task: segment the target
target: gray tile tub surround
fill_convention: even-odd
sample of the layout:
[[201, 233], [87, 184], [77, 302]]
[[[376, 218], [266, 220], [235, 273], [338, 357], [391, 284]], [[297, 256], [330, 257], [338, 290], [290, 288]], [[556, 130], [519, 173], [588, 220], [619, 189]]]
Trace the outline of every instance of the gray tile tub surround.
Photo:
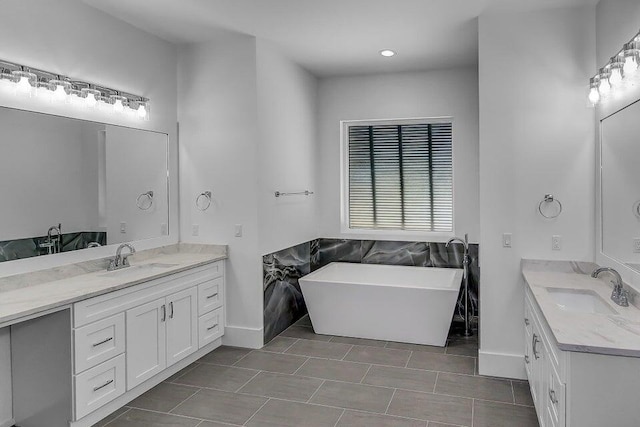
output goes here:
[[307, 310], [298, 281], [300, 277], [310, 273], [311, 243], [308, 242], [263, 256], [264, 326], [264, 342], [267, 343], [308, 312]]

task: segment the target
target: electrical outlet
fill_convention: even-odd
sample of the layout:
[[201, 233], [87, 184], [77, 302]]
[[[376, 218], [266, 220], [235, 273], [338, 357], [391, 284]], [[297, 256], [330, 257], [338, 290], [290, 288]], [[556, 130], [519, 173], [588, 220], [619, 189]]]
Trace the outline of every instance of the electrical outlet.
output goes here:
[[199, 234], [199, 224], [192, 224], [192, 236], [198, 236]]
[[552, 250], [557, 250], [557, 251], [561, 250], [562, 238], [562, 236], [560, 235], [553, 235], [552, 238]]
[[633, 241], [633, 252], [638, 253], [640, 253], [640, 238], [634, 238]]
[[120, 225], [120, 233], [122, 234], [126, 234], [127, 230], [127, 226], [126, 222], [121, 222]]
[[512, 233], [503, 233], [502, 237], [503, 247], [507, 248], [511, 248], [512, 246]]
[[243, 228], [241, 224], [236, 224], [235, 227], [235, 237], [242, 237], [243, 232]]

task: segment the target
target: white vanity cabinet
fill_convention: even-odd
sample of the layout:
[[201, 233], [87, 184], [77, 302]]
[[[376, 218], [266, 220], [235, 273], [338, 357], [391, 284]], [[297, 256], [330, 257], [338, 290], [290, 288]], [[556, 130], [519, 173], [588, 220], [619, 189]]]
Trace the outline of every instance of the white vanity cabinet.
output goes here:
[[208, 346], [213, 350], [224, 332], [223, 302], [224, 298], [224, 261], [218, 262], [173, 274], [75, 303], [73, 307], [74, 367], [73, 396], [73, 426], [92, 425], [83, 418], [118, 398], [130, 400], [158, 383], [170, 375], [167, 370], [179, 362]]
[[627, 427], [636, 427], [640, 425], [640, 407], [637, 402], [640, 379], [640, 358], [598, 354], [574, 351], [563, 351], [559, 349], [553, 334], [531, 291], [527, 288], [525, 295], [524, 327], [525, 333], [525, 367], [540, 427], [600, 427], [604, 426]]

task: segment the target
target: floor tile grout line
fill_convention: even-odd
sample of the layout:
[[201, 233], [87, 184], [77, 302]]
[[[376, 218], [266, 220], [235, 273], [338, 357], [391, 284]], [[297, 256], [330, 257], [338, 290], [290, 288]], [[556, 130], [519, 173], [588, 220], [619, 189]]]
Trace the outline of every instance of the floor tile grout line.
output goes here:
[[414, 352], [412, 351], [410, 351], [409, 357], [408, 357], [406, 362], [404, 368], [407, 368], [413, 356]]
[[239, 391], [247, 385], [255, 378], [263, 372], [264, 371], [258, 370], [258, 372], [254, 375], [240, 387], [233, 393], [239, 393]]
[[387, 415], [392, 402], [394, 398], [396, 393], [398, 390], [399, 389], [395, 388], [387, 405], [384, 414]]
[[130, 410], [133, 409], [140, 411], [147, 412], [164, 415], [169, 415], [181, 418], [183, 418], [201, 421], [203, 420], [206, 421], [205, 419], [197, 417], [192, 416], [173, 413], [170, 413], [154, 410], [142, 408], [130, 408]]
[[294, 372], [290, 375], [297, 375], [297, 374], [302, 368], [304, 366], [309, 362], [310, 358], [311, 357], [307, 357], [307, 358]]
[[473, 427], [474, 423], [474, 413], [475, 403], [475, 399], [472, 399], [471, 417], [471, 427]]
[[106, 427], [110, 424], [130, 411], [132, 409], [126, 409], [125, 411], [114, 418], [106, 423], [105, 425], [104, 423], [104, 427]]
[[239, 359], [232, 364], [231, 365], [227, 365], [230, 366], [237, 367], [237, 363], [238, 363], [248, 356], [256, 351], [256, 349], [252, 349], [252, 350], [248, 352]]
[[437, 380], [438, 382], [439, 373], [441, 372], [436, 372], [436, 378], [434, 382], [433, 393], [436, 394]]
[[203, 388], [199, 388], [199, 389], [195, 391], [190, 395], [172, 408], [166, 413], [171, 413], [171, 411], [175, 410], [177, 407], [184, 403], [200, 391]]
[[294, 342], [281, 352], [283, 354], [296, 344], [300, 341], [300, 338], [295, 338]]
[[319, 386], [309, 398], [305, 403], [310, 403], [312, 399], [318, 392], [323, 386], [326, 382], [328, 380], [323, 380], [321, 384]]
[[337, 427], [340, 421], [344, 415], [346, 411], [346, 409], [343, 409], [341, 414], [336, 421], [334, 425], [334, 427]]
[[512, 401], [515, 406], [516, 401], [515, 397], [515, 393], [513, 383], [513, 381], [510, 381], [511, 387], [511, 389], [513, 401]]
[[351, 345], [350, 349], [349, 349], [343, 357], [343, 358], [339, 360], [343, 361], [345, 360], [345, 359], [353, 349], [354, 349], [355, 345]]
[[249, 423], [262, 408], [267, 405], [267, 404], [271, 399], [272, 398], [267, 398], [267, 399], [250, 417], [241, 425], [246, 426], [248, 422]]
[[179, 373], [183, 371], [188, 368], [190, 368], [174, 379], [170, 381], [169, 380], [170, 377], [163, 381], [163, 382], [172, 383], [177, 380], [181, 378], [196, 368], [197, 368], [200, 363], [196, 361], [184, 368], [180, 371], [177, 372]]
[[361, 379], [359, 383], [359, 384], [363, 384], [363, 382], [366, 377], [370, 371], [373, 365], [371, 364], [370, 363], [365, 373]]

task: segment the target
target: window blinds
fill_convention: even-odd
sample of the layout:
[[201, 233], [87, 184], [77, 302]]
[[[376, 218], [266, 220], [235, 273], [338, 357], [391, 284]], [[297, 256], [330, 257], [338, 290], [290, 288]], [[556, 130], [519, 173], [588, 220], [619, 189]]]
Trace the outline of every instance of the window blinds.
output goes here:
[[378, 125], [349, 125], [348, 130], [349, 192], [349, 228], [452, 232], [453, 225], [452, 123], [426, 123], [422, 124]]

